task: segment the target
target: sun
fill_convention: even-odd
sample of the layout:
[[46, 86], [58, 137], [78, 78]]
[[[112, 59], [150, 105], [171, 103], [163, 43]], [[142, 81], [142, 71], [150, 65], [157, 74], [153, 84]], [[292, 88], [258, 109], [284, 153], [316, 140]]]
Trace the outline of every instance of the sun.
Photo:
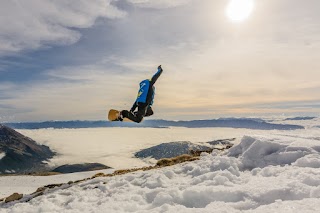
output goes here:
[[230, 1], [227, 7], [226, 12], [227, 17], [232, 21], [237, 22], [241, 22], [247, 19], [250, 15], [253, 9], [254, 5], [254, 1], [252, 0], [230, 0]]

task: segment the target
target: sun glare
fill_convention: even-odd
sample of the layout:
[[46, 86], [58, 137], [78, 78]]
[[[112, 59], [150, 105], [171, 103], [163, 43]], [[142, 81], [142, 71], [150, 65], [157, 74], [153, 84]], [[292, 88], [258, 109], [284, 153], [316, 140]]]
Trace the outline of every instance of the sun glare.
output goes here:
[[253, 0], [231, 0], [228, 5], [227, 9], [226, 10], [226, 14], [229, 19], [235, 22], [239, 22], [243, 21], [249, 17], [253, 9], [254, 5], [254, 4]]

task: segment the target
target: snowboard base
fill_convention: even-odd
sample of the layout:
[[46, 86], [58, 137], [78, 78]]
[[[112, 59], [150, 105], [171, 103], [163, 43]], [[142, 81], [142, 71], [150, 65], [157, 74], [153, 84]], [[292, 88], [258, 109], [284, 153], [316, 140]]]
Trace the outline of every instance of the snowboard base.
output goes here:
[[[111, 121], [119, 121], [118, 119], [120, 112], [120, 111], [114, 109], [110, 109], [108, 115], [108, 120]], [[124, 117], [123, 122], [132, 122], [130, 119], [126, 118], [125, 119]]]

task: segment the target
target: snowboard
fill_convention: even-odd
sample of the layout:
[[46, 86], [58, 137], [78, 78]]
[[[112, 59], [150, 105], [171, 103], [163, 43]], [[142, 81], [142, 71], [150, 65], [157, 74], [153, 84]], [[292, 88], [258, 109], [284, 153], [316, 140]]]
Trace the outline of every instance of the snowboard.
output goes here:
[[[111, 121], [119, 121], [118, 118], [120, 111], [114, 109], [110, 109], [108, 113], [108, 120]], [[130, 119], [126, 118], [124, 118], [123, 121], [128, 122], [132, 122]]]

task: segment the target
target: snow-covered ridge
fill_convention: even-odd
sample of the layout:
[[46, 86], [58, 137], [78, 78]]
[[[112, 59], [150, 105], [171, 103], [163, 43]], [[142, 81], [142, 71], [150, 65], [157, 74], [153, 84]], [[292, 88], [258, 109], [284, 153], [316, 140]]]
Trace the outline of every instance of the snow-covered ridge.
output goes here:
[[96, 178], [65, 189], [58, 190], [52, 193], [47, 193], [28, 202], [5, 206], [0, 212], [35, 212], [40, 211], [61, 212], [202, 212], [287, 212], [295, 210], [301, 212], [320, 212], [320, 141], [315, 138], [296, 138], [284, 136], [244, 136], [240, 143], [221, 156], [217, 151], [210, 154], [202, 154], [200, 160], [155, 170], [145, 171], [140, 171], [120, 176]]

